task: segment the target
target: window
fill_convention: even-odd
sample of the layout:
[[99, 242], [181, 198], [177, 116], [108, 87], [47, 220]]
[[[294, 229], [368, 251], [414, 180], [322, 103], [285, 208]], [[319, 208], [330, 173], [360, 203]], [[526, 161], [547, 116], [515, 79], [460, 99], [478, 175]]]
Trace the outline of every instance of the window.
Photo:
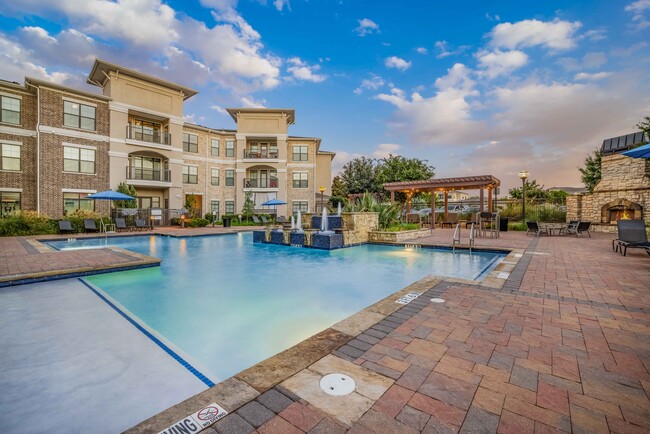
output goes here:
[[210, 204], [211, 213], [214, 215], [214, 219], [217, 220], [219, 219], [219, 215], [220, 211], [219, 202], [218, 200], [212, 200]]
[[2, 143], [0, 146], [0, 170], [15, 171], [21, 171], [21, 146], [12, 144]]
[[66, 215], [77, 210], [81, 210], [94, 211], [94, 199], [87, 199], [86, 197], [89, 193], [63, 193], [64, 207], [63, 215]]
[[215, 138], [211, 139], [211, 155], [214, 156], [219, 156], [219, 146], [220, 144], [219, 139], [213, 139]]
[[293, 188], [307, 188], [308, 186], [308, 173], [306, 172], [294, 172], [292, 176], [293, 176]]
[[293, 146], [293, 161], [308, 161], [308, 146], [304, 145], [299, 145], [301, 146]]
[[188, 184], [198, 184], [198, 167], [196, 166], [183, 166], [183, 170], [182, 175], [183, 179], [182, 182]]
[[20, 124], [20, 116], [21, 100], [17, 98], [14, 98], [2, 95], [1, 97], [0, 95], [1, 103], [0, 121], [5, 123], [16, 124]]
[[63, 146], [64, 154], [64, 172], [88, 173], [93, 174], [95, 173], [95, 150], [91, 149], [77, 148], [75, 147]]
[[297, 216], [297, 212], [300, 211], [301, 213], [305, 213], [308, 212], [308, 201], [292, 201], [292, 211], [295, 217], [296, 214]]
[[143, 141], [154, 143], [169, 144], [168, 141], [169, 137], [162, 125], [157, 123], [142, 120], [137, 118], [129, 117], [129, 126], [130, 132], [127, 138]]
[[7, 217], [11, 215], [16, 211], [20, 211], [21, 193], [17, 192], [6, 192], [0, 191], [0, 205], [1, 203], [0, 212], [0, 217]]
[[235, 151], [234, 147], [235, 143], [233, 140], [227, 140], [226, 143], [226, 157], [234, 157], [235, 155]]
[[[133, 156], [132, 158], [131, 165], [127, 179], [150, 180], [159, 181], [169, 181], [169, 176], [166, 169], [163, 173], [163, 164], [162, 160], [158, 158], [139, 156]], [[167, 163], [165, 162], [164, 167], [167, 168]]]
[[235, 183], [234, 178], [234, 170], [230, 169], [229, 169], [225, 171], [225, 185], [228, 186], [234, 186]]
[[198, 153], [198, 136], [196, 135], [191, 134], [183, 133], [183, 151], [186, 152]]
[[212, 168], [211, 171], [211, 185], [214, 186], [219, 186], [219, 182], [220, 170], [218, 169]]
[[89, 130], [96, 130], [95, 123], [96, 111], [95, 107], [74, 102], [68, 101], [64, 101], [64, 125], [70, 127], [79, 128]]
[[233, 201], [225, 201], [225, 214], [234, 214], [235, 210], [235, 202]]

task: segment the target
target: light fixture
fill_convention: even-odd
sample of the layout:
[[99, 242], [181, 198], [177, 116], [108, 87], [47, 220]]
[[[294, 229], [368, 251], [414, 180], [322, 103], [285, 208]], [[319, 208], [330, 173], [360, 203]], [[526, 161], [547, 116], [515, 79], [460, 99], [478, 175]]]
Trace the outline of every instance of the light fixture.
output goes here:
[[528, 178], [529, 174], [527, 170], [520, 170], [519, 172], [519, 176], [522, 180], [522, 222], [525, 222], [526, 216], [525, 208], [526, 200], [526, 194], [525, 190], [526, 184], [526, 179]]

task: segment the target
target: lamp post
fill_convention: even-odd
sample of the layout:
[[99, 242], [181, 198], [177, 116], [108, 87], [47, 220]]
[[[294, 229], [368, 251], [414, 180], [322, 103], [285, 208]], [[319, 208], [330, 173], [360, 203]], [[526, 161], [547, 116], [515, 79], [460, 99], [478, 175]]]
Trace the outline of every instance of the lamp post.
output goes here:
[[527, 180], [529, 174], [527, 170], [523, 170], [519, 171], [519, 176], [522, 180], [522, 222], [525, 222], [525, 218], [526, 214], [525, 212], [526, 194], [525, 189], [526, 185], [526, 178]]
[[320, 186], [319, 189], [321, 196], [321, 212], [324, 206], [324, 194], [325, 188], [324, 186]]

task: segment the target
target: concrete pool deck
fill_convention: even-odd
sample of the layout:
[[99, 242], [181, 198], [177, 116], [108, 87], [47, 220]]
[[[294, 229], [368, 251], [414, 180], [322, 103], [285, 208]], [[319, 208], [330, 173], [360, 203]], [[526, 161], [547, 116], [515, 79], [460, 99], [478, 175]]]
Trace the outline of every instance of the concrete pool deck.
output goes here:
[[[648, 432], [650, 421], [650, 258], [642, 251], [629, 251], [627, 258], [611, 251], [612, 234], [592, 234], [592, 238], [560, 237], [526, 237], [524, 233], [507, 232], [497, 239], [477, 238], [477, 247], [522, 249], [524, 253], [500, 286], [450, 281], [435, 278], [425, 279], [400, 292], [426, 292], [403, 308], [390, 297], [306, 341], [191, 398], [134, 427], [131, 432], [157, 432], [214, 401], [231, 413], [203, 432], [316, 433], [505, 432]], [[359, 383], [355, 393], [339, 399], [320, 393], [317, 379], [332, 371], [347, 373]], [[416, 241], [423, 244], [448, 245], [453, 231], [436, 229], [431, 236]], [[445, 303], [430, 303], [433, 297], [443, 298]]]

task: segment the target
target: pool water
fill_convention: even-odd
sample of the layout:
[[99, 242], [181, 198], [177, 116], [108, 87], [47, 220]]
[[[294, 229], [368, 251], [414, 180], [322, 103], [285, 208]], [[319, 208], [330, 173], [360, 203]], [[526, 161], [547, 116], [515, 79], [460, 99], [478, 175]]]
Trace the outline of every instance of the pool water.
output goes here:
[[161, 267], [157, 267], [95, 275], [84, 279], [105, 293], [151, 329], [185, 353], [202, 373], [216, 383], [291, 346], [374, 303], [429, 274], [476, 279], [491, 271], [505, 255], [493, 252], [453, 253], [447, 250], [426, 249], [410, 250], [400, 247], [380, 245], [365, 245], [329, 251], [313, 249], [253, 243], [251, 232], [233, 235], [178, 238], [159, 236], [143, 236], [49, 242], [54, 247], [61, 250], [93, 247], [116, 246], [162, 259]]

